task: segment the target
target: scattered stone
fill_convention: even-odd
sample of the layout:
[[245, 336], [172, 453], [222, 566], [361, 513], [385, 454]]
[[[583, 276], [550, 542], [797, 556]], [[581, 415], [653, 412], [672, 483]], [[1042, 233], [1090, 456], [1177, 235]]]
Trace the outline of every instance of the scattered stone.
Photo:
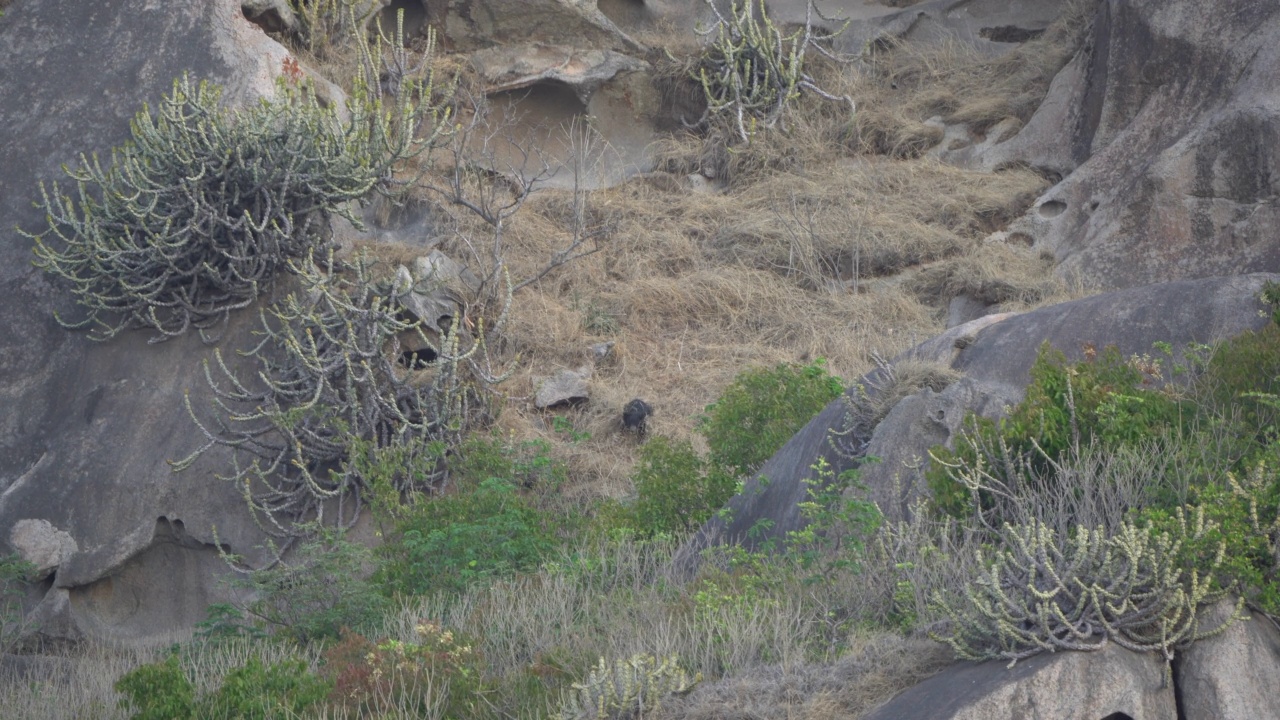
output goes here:
[[593, 362], [598, 365], [611, 359], [614, 355], [615, 341], [607, 341], [593, 344], [588, 348]]
[[586, 402], [589, 398], [588, 381], [593, 373], [590, 367], [583, 367], [576, 370], [562, 370], [549, 377], [534, 378], [538, 388], [535, 395], [535, 407], [539, 409], [547, 409], [559, 406], [572, 405]]

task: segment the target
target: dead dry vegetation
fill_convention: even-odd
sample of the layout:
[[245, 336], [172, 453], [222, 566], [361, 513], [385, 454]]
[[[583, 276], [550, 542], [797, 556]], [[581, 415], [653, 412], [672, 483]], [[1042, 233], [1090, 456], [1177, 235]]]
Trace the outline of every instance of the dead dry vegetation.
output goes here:
[[[619, 497], [631, 492], [628, 477], [638, 445], [617, 423], [622, 405], [635, 396], [645, 398], [657, 409], [649, 431], [699, 443], [693, 429], [702, 410], [744, 368], [825, 357], [834, 373], [849, 380], [868, 370], [872, 352], [888, 358], [941, 330], [948, 301], [961, 293], [1005, 309], [1023, 309], [1080, 294], [1051, 276], [1052, 258], [991, 235], [1026, 210], [1049, 183], [1034, 172], [1017, 167], [991, 173], [949, 166], [926, 154], [942, 133], [926, 119], [967, 123], [979, 133], [1004, 119], [1028, 120], [1054, 75], [1073, 53], [1085, 21], [1084, 2], [1072, 2], [1048, 33], [996, 59], [985, 58], [959, 44], [921, 46], [905, 43], [877, 47], [865, 58], [844, 65], [821, 59], [814, 72], [829, 91], [858, 99], [858, 113], [852, 120], [842, 105], [803, 97], [786, 130], [759, 134], [748, 147], [733, 145], [731, 132], [713, 125], [699, 132], [673, 131], [655, 147], [659, 171], [615, 187], [575, 196], [568, 190], [540, 190], [504, 225], [504, 254], [513, 279], [532, 277], [571, 237], [576, 201], [590, 224], [601, 229], [599, 252], [558, 269], [519, 292], [500, 347], [517, 369], [505, 386], [499, 426], [518, 437], [549, 439], [570, 468], [571, 493]], [[592, 365], [589, 345], [614, 342], [611, 355], [594, 367], [589, 404], [554, 412], [590, 438], [571, 441], [551, 430], [551, 414], [532, 409], [536, 379], [559, 369]], [[469, 240], [493, 231], [470, 212], [426, 194], [450, 227], [442, 247], [453, 256], [469, 256]], [[692, 90], [674, 61], [658, 83], [668, 97], [665, 109], [688, 114]], [[705, 178], [709, 192], [696, 192], [685, 177]]]

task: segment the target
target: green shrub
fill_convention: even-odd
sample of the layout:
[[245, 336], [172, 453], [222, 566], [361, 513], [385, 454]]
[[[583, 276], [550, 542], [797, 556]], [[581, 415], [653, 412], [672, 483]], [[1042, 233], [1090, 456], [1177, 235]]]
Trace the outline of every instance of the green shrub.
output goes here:
[[545, 514], [532, 507], [509, 478], [490, 477], [474, 485], [460, 483], [455, 491], [433, 498], [419, 498], [403, 509], [395, 523], [394, 533], [380, 549], [381, 563], [377, 579], [387, 592], [419, 594], [441, 591], [459, 591], [473, 584], [536, 567], [555, 546], [555, 539]]
[[253, 591], [254, 598], [243, 609], [266, 628], [302, 643], [337, 638], [343, 627], [366, 629], [376, 627], [390, 607], [390, 603], [367, 578], [374, 563], [372, 552], [360, 544], [346, 540], [340, 532], [309, 525], [305, 530], [312, 536], [301, 541], [294, 558], [290, 562], [281, 561], [269, 568], [250, 572], [239, 584]]
[[697, 528], [714, 514], [735, 493], [736, 478], [706, 464], [698, 455], [688, 441], [674, 441], [655, 435], [641, 449], [638, 463], [632, 477], [638, 496], [630, 509], [629, 520], [632, 527], [646, 535], [683, 533]]
[[733, 477], [750, 476], [829, 403], [843, 393], [842, 381], [827, 372], [824, 359], [820, 358], [807, 365], [779, 365], [771, 369], [753, 369], [739, 374], [715, 403], [707, 407], [699, 431], [706, 439], [710, 450], [709, 463], [726, 470]]
[[181, 666], [179, 657], [174, 654], [161, 663], [150, 664], [139, 667], [121, 677], [113, 686], [121, 694], [120, 707], [134, 710], [130, 720], [190, 720], [196, 717], [195, 691]]
[[0, 653], [11, 651], [22, 638], [27, 628], [23, 606], [23, 595], [36, 567], [15, 553], [0, 557]]
[[121, 694], [120, 707], [132, 710], [131, 720], [269, 720], [280, 717], [295, 717], [322, 702], [330, 693], [330, 683], [311, 674], [306, 664], [300, 660], [284, 661], [267, 666], [259, 658], [252, 658], [244, 665], [230, 671], [216, 691], [198, 698], [178, 655], [172, 655], [163, 662], [140, 666], [121, 677], [115, 684], [115, 689]]
[[[934, 460], [925, 475], [938, 508], [956, 517], [965, 517], [977, 511], [971, 490], [957, 477], [956, 469], [978, 470], [990, 474], [995, 481], [1019, 495], [1073, 492], [1070, 488], [1056, 486], [1059, 478], [1052, 465], [1070, 451], [1097, 442], [1103, 448], [1150, 441], [1171, 429], [1181, 428], [1189, 411], [1186, 402], [1179, 397], [1150, 387], [1159, 379], [1160, 366], [1150, 359], [1126, 359], [1112, 346], [1081, 363], [1069, 364], [1063, 354], [1044, 343], [1031, 370], [1032, 379], [1023, 400], [998, 422], [970, 413], [964, 421], [965, 430], [953, 449], [938, 446], [929, 451]], [[1000, 517], [993, 497], [984, 493], [978, 500], [981, 511], [997, 513], [987, 521], [996, 528], [1007, 518]]]
[[332, 686], [329, 682], [312, 674], [303, 660], [287, 660], [265, 666], [259, 658], [250, 658], [245, 665], [228, 673], [217, 691], [201, 700], [199, 718], [211, 720], [225, 718], [229, 720], [272, 720], [283, 717], [298, 717], [307, 710], [320, 704], [328, 697]]

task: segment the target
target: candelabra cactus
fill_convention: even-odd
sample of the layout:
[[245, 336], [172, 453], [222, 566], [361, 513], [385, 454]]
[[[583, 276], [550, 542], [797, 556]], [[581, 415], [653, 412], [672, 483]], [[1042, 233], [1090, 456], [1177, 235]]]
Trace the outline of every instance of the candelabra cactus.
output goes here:
[[[68, 195], [59, 184], [41, 185], [39, 207], [45, 211], [46, 228], [22, 234], [34, 240], [35, 265], [66, 284], [87, 314], [77, 321], [57, 320], [68, 328], [92, 328], [94, 339], [108, 339], [131, 327], [156, 329], [155, 341], [215, 325], [232, 311], [250, 305], [291, 261], [327, 247], [330, 217], [342, 216], [359, 226], [352, 203], [392, 180], [393, 168], [434, 141], [444, 111], [421, 102], [431, 96], [431, 77], [401, 73], [394, 97], [386, 97], [379, 80], [384, 67], [407, 68], [403, 50], [392, 49], [390, 63], [384, 62], [382, 42], [372, 47], [361, 37], [357, 38], [363, 61], [344, 115], [318, 100], [312, 87], [295, 73], [279, 80], [277, 98], [230, 110], [222, 108], [220, 88], [183, 75], [153, 110], [146, 106], [131, 123], [131, 140], [112, 151], [110, 161], [82, 154], [76, 169], [63, 167], [76, 189]], [[419, 127], [429, 119], [433, 130], [420, 138]]]
[[730, 116], [741, 140], [747, 143], [758, 124], [770, 128], [779, 124], [788, 105], [806, 90], [828, 100], [848, 102], [851, 112], [857, 108], [851, 98], [828, 93], [803, 69], [808, 48], [830, 55], [819, 43], [832, 38], [840, 32], [823, 34], [814, 29], [813, 16], [820, 13], [809, 0], [805, 25], [786, 36], [755, 0], [732, 0], [726, 15], [712, 0], [706, 0], [716, 21], [700, 33], [715, 38], [705, 51], [695, 71], [695, 79], [701, 83], [707, 102], [707, 110], [702, 122], [713, 116]]
[[622, 720], [639, 719], [658, 709], [665, 698], [690, 692], [701, 679], [700, 674], [691, 680], [674, 658], [660, 660], [650, 655], [638, 654], [627, 660], [619, 660], [609, 667], [602, 657], [597, 667], [589, 675], [585, 682], [572, 684], [572, 693], [557, 715], [560, 720]]
[[[1223, 629], [1225, 624], [1207, 628], [1201, 626], [1197, 609], [1218, 599], [1223, 593], [1213, 590], [1212, 579], [1193, 570], [1184, 574], [1178, 556], [1184, 541], [1201, 537], [1212, 529], [1199, 510], [1189, 516], [1180, 511], [1174, 534], [1158, 533], [1126, 521], [1113, 533], [1078, 526], [1067, 538], [1037, 520], [1020, 526], [1006, 525], [998, 548], [992, 555], [977, 558], [985, 572], [969, 584], [961, 598], [937, 598], [950, 619], [949, 630], [937, 638], [951, 646], [959, 657], [973, 660], [1008, 659], [1011, 663], [1047, 650], [1096, 650], [1111, 642], [1136, 652], [1158, 651], [1169, 661], [1176, 650]], [[1222, 561], [1221, 552], [1212, 564], [1215, 569]]]

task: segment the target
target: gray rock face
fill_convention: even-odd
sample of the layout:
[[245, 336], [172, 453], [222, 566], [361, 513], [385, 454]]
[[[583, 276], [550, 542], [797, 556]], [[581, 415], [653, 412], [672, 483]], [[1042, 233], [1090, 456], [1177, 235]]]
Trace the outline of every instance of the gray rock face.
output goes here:
[[[192, 553], [211, 555], [215, 523], [220, 541], [236, 552], [251, 552], [261, 539], [236, 490], [213, 476], [225, 456], [212, 455], [181, 476], [173, 474], [166, 461], [185, 456], [201, 443], [181, 401], [188, 389], [197, 408], [209, 403], [199, 364], [209, 351], [195, 335], [152, 346], [147, 331], [130, 332], [103, 344], [57, 326], [51, 311], [75, 314], [68, 295], [31, 265], [31, 243], [11, 232], [0, 248], [0, 528], [14, 528], [20, 520], [45, 521], [67, 535], [44, 607], [50, 627], [74, 634], [79, 629], [114, 627], [133, 637], [161, 634], [204, 618], [204, 606], [163, 602], [166, 593], [204, 599], [212, 598], [217, 571], [211, 564], [198, 577], [184, 570]], [[33, 206], [39, 180], [61, 180], [60, 164], [75, 162], [79, 152], [103, 152], [127, 139], [129, 121], [145, 102], [155, 103], [182, 71], [223, 84], [227, 103], [245, 102], [270, 92], [287, 52], [244, 18], [237, 0], [203, 0], [157, 3], [146, 0], [48, 0], [13, 4], [0, 19], [0, 153], [6, 168], [0, 175], [0, 227], [37, 229], [44, 220]], [[164, 560], [149, 563], [127, 589], [113, 579], [159, 544], [177, 548]], [[157, 536], [158, 518], [184, 523], [186, 541], [178, 546]], [[222, 342], [242, 346], [253, 317], [234, 317]], [[7, 530], [0, 551], [16, 549]], [[139, 606], [127, 610], [131, 597], [148, 610], [144, 621]]]
[[1085, 46], [1055, 80], [1041, 108], [1016, 137], [988, 152], [983, 160], [990, 168], [1021, 161], [1065, 179], [1045, 193], [1033, 210], [1010, 229], [1032, 236], [1036, 247], [1056, 254], [1060, 273], [1109, 289], [1185, 278], [1280, 270], [1280, 238], [1272, 230], [1280, 221], [1280, 99], [1275, 92], [1275, 78], [1280, 72], [1280, 4], [1250, 0], [1110, 0], [1101, 3]]
[[[1124, 716], [1133, 720], [1173, 720], [1179, 717], [1173, 688], [1166, 685], [1164, 661], [1155, 653], [1136, 654], [1111, 644], [1099, 651], [1042, 654], [1019, 662], [1009, 670], [1003, 662], [957, 664], [916, 685], [865, 716], [864, 720], [1105, 720]], [[1225, 715], [1217, 717], [1262, 717], [1255, 715]]]
[[[1221, 634], [1195, 643], [1181, 653], [1175, 663], [1175, 679], [1185, 720], [1207, 720], [1225, 718], [1251, 718], [1280, 717], [1280, 697], [1275, 690], [1280, 684], [1280, 632], [1271, 619], [1255, 614], [1249, 621], [1232, 623]], [[1225, 600], [1209, 612], [1208, 623], [1214, 623], [1229, 615], [1235, 608], [1233, 601]]]
[[[896, 359], [939, 363], [963, 374], [961, 378], [938, 393], [927, 389], [898, 402], [872, 431], [839, 440], [840, 447], [880, 458], [882, 462], [862, 465], [861, 479], [868, 488], [869, 496], [890, 519], [900, 518], [912, 499], [923, 490], [920, 470], [931, 446], [952, 441], [968, 410], [994, 418], [1022, 398], [1038, 350], [1046, 340], [1073, 360], [1080, 360], [1086, 342], [1100, 348], [1114, 344], [1123, 355], [1151, 353], [1154, 342], [1170, 342], [1176, 350], [1190, 343], [1207, 343], [1259, 328], [1269, 322], [1258, 297], [1264, 282], [1280, 280], [1280, 274], [1256, 274], [1245, 276], [1189, 280], [1114, 292], [1025, 313], [987, 316], [955, 328], [908, 351]], [[798, 503], [806, 499], [805, 479], [812, 476], [811, 466], [822, 456], [837, 474], [861, 463], [832, 447], [830, 432], [844, 428], [847, 407], [843, 399], [832, 402], [762, 467], [759, 474], [768, 482], [751, 481], [729, 504], [733, 511], [731, 524], [712, 519], [698, 539], [699, 544], [714, 536], [741, 541], [761, 518], [774, 522], [769, 536], [781, 538], [800, 526]], [[886, 379], [879, 370], [861, 380], [872, 395]]]
[[592, 2], [576, 0], [446, 0], [443, 12], [444, 39], [453, 50], [468, 51], [536, 38], [547, 44], [608, 49], [631, 53], [643, 52], [642, 46], [628, 36]]

